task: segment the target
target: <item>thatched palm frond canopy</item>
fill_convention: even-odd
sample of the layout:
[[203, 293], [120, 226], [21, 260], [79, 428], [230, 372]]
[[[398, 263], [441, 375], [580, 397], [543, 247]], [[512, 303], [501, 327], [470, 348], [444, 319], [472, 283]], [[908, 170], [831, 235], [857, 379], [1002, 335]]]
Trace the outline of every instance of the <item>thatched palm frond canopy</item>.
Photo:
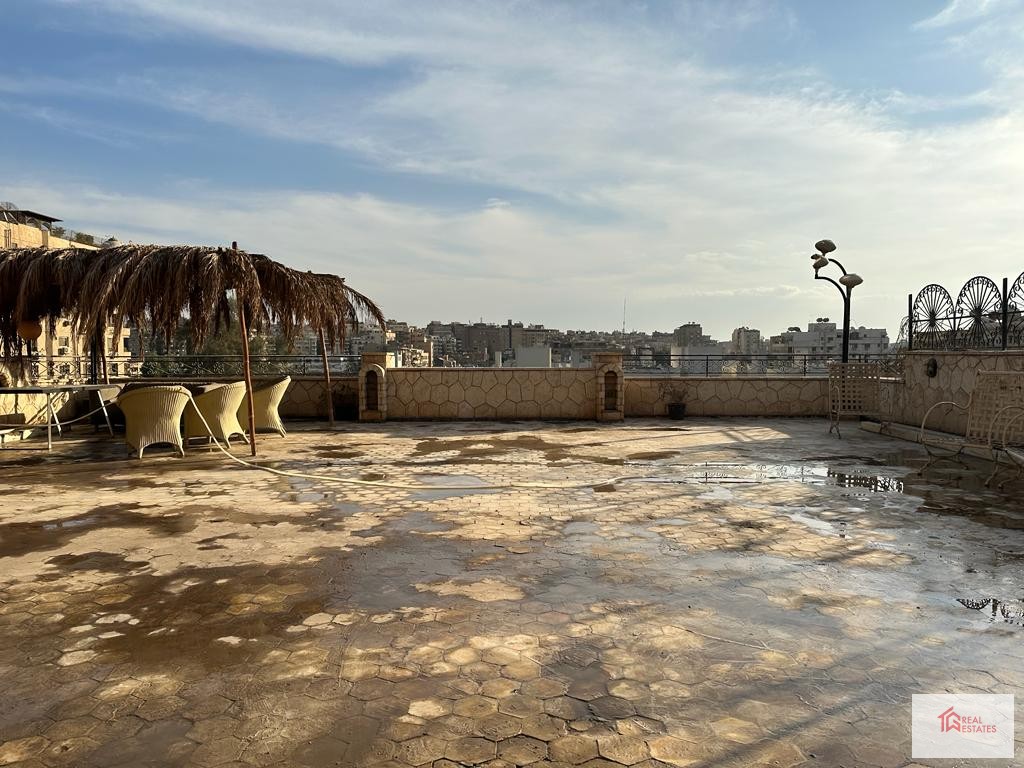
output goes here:
[[383, 325], [383, 313], [370, 299], [347, 287], [341, 277], [293, 270], [264, 256], [230, 248], [141, 245], [126, 244], [97, 251], [78, 249], [28, 249], [0, 250], [0, 341], [5, 357], [20, 346], [16, 334], [18, 321], [70, 317], [78, 333], [93, 337], [112, 325], [117, 331], [126, 319], [138, 324], [147, 321], [154, 329], [169, 337], [184, 316], [189, 318], [192, 341], [199, 346], [224, 322], [230, 322], [228, 295], [233, 292], [250, 328], [260, 328], [270, 321], [280, 323], [282, 334], [290, 340], [305, 324], [324, 331], [332, 340], [343, 339], [347, 323], [365, 319]]

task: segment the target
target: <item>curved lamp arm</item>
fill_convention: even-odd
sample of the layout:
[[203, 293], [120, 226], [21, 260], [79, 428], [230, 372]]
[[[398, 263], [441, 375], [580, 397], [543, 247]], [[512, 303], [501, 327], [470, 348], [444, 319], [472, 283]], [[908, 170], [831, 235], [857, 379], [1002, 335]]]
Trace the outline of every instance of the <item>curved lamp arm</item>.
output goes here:
[[834, 264], [838, 266], [844, 276], [848, 274], [846, 269], [844, 267], [839, 261], [835, 259], [830, 257], [826, 257], [830, 263]]
[[816, 269], [814, 279], [819, 280], [824, 280], [834, 285], [840, 293], [844, 300], [847, 298], [847, 290], [835, 280], [827, 276], [819, 275]]

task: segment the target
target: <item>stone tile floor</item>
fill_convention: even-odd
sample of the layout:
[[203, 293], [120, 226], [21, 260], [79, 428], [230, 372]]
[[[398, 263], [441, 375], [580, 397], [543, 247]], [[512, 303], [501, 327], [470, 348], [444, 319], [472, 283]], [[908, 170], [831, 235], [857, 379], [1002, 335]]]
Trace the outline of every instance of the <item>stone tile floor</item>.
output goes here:
[[[909, 697], [914, 692], [1017, 692], [1024, 681], [1024, 506], [1019, 493], [983, 489], [984, 469], [945, 468], [921, 478], [911, 473], [924, 462], [916, 446], [848, 428], [842, 441], [829, 436], [824, 420], [631, 420], [622, 425], [438, 423], [345, 425], [333, 433], [300, 427], [287, 438], [263, 437], [260, 460], [277, 467], [385, 484], [340, 486], [246, 469], [200, 451], [183, 460], [153, 452], [142, 461], [126, 460], [119, 444], [91, 436], [65, 439], [50, 456], [29, 442], [0, 456], [0, 765], [35, 766], [540, 766], [905, 766], [910, 760]], [[458, 485], [511, 482], [585, 487], [463, 490]]]

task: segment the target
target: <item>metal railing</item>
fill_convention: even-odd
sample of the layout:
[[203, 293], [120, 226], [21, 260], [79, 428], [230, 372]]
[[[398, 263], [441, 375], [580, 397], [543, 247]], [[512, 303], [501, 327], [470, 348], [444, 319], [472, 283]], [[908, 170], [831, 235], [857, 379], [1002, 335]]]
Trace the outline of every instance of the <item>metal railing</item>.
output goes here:
[[1024, 348], [1024, 272], [1012, 282], [1004, 277], [1001, 285], [986, 276], [974, 276], [964, 284], [954, 300], [952, 294], [939, 284], [928, 284], [915, 295], [908, 295], [908, 313], [901, 323], [899, 339], [908, 349], [927, 350], [1000, 350]]
[[[115, 358], [107, 360], [107, 373], [112, 378], [215, 378], [243, 376], [243, 360], [241, 355], [178, 355], [174, 356], [148, 356], [143, 359], [133, 358]], [[88, 356], [61, 356], [57, 357], [28, 357], [23, 360], [25, 378], [35, 382], [84, 382], [92, 379], [92, 365]], [[252, 373], [257, 376], [282, 375], [304, 376], [322, 374], [324, 361], [319, 356], [297, 355], [256, 355], [251, 358]], [[357, 375], [362, 358], [355, 355], [329, 355], [328, 362], [331, 373], [338, 375]]]
[[[734, 376], [798, 376], [819, 377], [827, 375], [829, 363], [838, 362], [840, 358], [838, 354], [771, 354], [749, 355], [738, 354], [724, 355], [624, 355], [622, 368], [627, 375], [661, 375], [709, 377]], [[850, 354], [850, 362], [869, 362], [882, 361], [895, 375], [900, 367], [900, 357], [894, 354], [878, 355], [862, 355]]]
[[[623, 370], [628, 375], [712, 377], [745, 376], [797, 376], [820, 377], [828, 375], [828, 364], [840, 360], [836, 354], [775, 354], [747, 355], [624, 355]], [[141, 359], [117, 358], [106, 361], [110, 378], [197, 379], [208, 378], [243, 377], [243, 361], [241, 355], [193, 355], [151, 356]], [[83, 382], [92, 379], [91, 363], [87, 356], [24, 358], [25, 371], [29, 380], [40, 382]], [[254, 376], [292, 375], [297, 376], [316, 376], [323, 372], [322, 358], [314, 355], [257, 355], [250, 358]], [[882, 362], [884, 375], [899, 376], [902, 372], [902, 354], [860, 355], [853, 354], [850, 362]], [[362, 362], [359, 355], [330, 355], [328, 361], [332, 375], [349, 376], [357, 375]]]

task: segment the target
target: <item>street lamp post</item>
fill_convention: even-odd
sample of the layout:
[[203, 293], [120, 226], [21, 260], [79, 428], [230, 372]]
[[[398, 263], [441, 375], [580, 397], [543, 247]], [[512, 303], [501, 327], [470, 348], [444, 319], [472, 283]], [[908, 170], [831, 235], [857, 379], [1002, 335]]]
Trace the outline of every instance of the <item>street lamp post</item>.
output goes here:
[[[827, 281], [836, 287], [843, 299], [844, 305], [843, 331], [842, 342], [842, 363], [849, 363], [849, 341], [851, 300], [853, 288], [863, 283], [863, 279], [855, 273], [849, 273], [839, 261], [827, 255], [836, 250], [836, 245], [830, 240], [825, 239], [817, 242], [814, 247], [819, 251], [811, 256], [814, 273], [814, 279]], [[836, 265], [843, 274], [838, 280], [819, 274], [819, 270], [831, 264]]]

